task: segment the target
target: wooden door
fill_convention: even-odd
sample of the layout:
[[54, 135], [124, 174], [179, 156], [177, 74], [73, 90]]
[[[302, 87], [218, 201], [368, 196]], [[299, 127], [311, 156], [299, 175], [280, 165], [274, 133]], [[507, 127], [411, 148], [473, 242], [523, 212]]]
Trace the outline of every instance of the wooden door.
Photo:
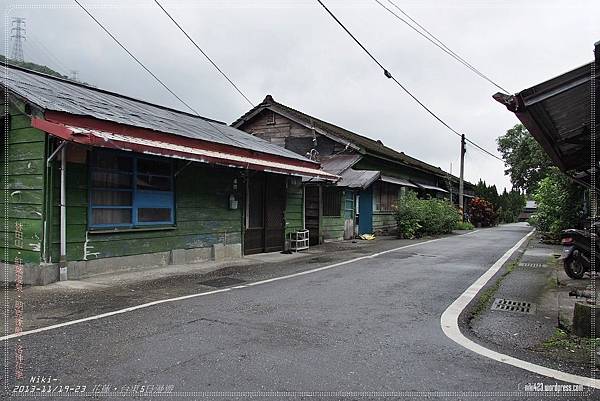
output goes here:
[[319, 186], [312, 185], [305, 187], [305, 227], [309, 232], [309, 241], [310, 245], [315, 245], [319, 244], [319, 232], [320, 210], [320, 193]]
[[244, 235], [244, 254], [248, 255], [257, 253], [281, 251], [284, 247], [285, 225], [285, 210], [287, 194], [284, 176], [274, 175], [256, 174], [248, 179], [246, 210], [246, 227]]

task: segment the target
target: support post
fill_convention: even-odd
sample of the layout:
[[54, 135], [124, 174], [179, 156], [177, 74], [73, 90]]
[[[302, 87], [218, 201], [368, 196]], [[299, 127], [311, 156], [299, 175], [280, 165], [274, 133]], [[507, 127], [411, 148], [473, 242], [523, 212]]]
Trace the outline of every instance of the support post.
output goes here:
[[464, 193], [464, 157], [466, 150], [465, 134], [461, 134], [461, 143], [460, 170], [459, 193], [459, 207], [461, 214], [461, 218], [464, 217], [464, 201], [463, 197]]
[[59, 262], [60, 276], [60, 281], [67, 280], [66, 251], [66, 146], [63, 146], [61, 150], [60, 185], [60, 258]]

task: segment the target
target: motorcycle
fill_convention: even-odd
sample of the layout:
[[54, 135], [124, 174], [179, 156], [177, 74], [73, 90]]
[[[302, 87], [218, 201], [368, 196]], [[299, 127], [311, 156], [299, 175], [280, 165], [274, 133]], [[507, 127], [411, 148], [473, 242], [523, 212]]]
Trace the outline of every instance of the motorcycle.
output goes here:
[[[591, 242], [592, 234], [596, 239], [599, 227], [600, 229], [600, 221], [591, 226], [591, 230], [568, 229], [561, 232], [561, 243], [564, 247], [561, 259], [563, 261], [565, 273], [571, 278], [576, 279], [580, 279], [584, 277], [585, 273], [590, 271], [591, 267]], [[596, 240], [596, 254], [600, 256], [598, 240]]]

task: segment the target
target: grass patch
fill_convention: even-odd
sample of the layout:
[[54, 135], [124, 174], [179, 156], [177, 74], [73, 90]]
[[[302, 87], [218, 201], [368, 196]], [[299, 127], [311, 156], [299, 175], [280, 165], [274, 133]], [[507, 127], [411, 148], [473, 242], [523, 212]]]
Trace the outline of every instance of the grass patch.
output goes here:
[[557, 328], [551, 337], [542, 343], [542, 346], [546, 349], [563, 350], [575, 353], [575, 352], [589, 354], [596, 351], [596, 349], [600, 347], [600, 338], [589, 338], [573, 336], [566, 330]]
[[507, 267], [505, 272], [498, 278], [494, 284], [482, 292], [476, 304], [473, 309], [472, 316], [471, 318], [474, 318], [485, 310], [488, 309], [492, 302], [493, 298], [495, 294], [498, 290], [500, 286], [503, 279], [515, 269], [518, 265], [518, 261], [512, 261]]
[[557, 328], [551, 337], [544, 341], [542, 344], [543, 347], [549, 349], [571, 349], [574, 345], [573, 341], [569, 335], [566, 331], [559, 328]]

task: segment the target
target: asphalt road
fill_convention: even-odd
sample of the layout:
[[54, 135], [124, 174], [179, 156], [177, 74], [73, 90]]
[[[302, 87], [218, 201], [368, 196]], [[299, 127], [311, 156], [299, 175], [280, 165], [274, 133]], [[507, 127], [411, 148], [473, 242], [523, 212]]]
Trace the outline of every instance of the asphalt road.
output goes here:
[[[291, 278], [206, 296], [154, 306], [124, 314], [27, 336], [20, 340], [23, 349], [26, 384], [31, 376], [53, 377], [52, 386], [85, 386], [88, 394], [97, 385], [107, 385], [111, 393], [98, 395], [98, 399], [120, 398], [113, 392], [136, 386], [174, 386], [169, 399], [244, 398], [243, 392], [272, 392], [247, 394], [257, 397], [270, 395], [269, 399], [302, 398], [357, 399], [398, 398], [421, 399], [426, 395], [452, 399], [524, 399], [518, 392], [528, 383], [553, 383], [557, 381], [487, 359], [463, 348], [446, 337], [440, 327], [440, 315], [460, 294], [530, 230], [522, 225], [507, 225], [463, 236], [454, 236], [326, 270]], [[13, 357], [17, 340], [9, 340], [9, 354]], [[538, 393], [531, 393], [532, 399], [546, 398]], [[11, 358], [8, 376], [14, 377]], [[131, 393], [127, 399], [142, 397]]]

